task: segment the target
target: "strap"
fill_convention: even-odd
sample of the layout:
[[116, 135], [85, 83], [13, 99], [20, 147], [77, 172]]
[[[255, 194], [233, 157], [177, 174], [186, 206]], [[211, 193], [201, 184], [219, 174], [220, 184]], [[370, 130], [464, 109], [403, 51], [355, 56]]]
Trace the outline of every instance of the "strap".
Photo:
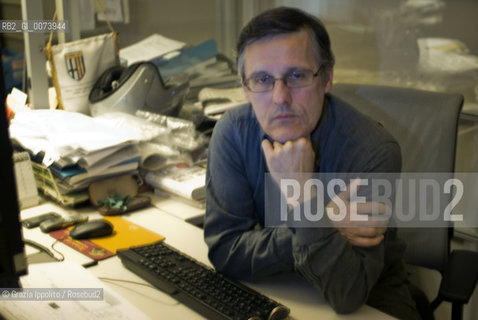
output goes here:
[[[113, 34], [115, 44], [116, 46], [117, 40], [117, 34], [109, 20], [106, 15], [103, 7], [100, 0], [95, 0], [98, 7], [103, 15], [108, 26], [110, 30]], [[53, 36], [53, 32], [51, 31], [49, 36], [49, 40], [48, 42], [51, 48], [51, 46]], [[53, 21], [57, 19], [57, 11], [56, 8], [52, 19]], [[116, 48], [117, 50], [119, 49], [117, 48]]]
[[108, 26], [111, 32], [115, 35], [116, 35], [116, 33], [113, 27], [108, 19], [100, 0], [96, 0], [97, 5], [103, 15]]
[[98, 7], [103, 15], [108, 26], [112, 34], [115, 48], [116, 58], [116, 63], [119, 64], [119, 49], [118, 45], [117, 34], [109, 20], [106, 15], [103, 7], [100, 0], [96, 0]]
[[[57, 101], [57, 108], [63, 110], [64, 108], [62, 99], [61, 94], [56, 68], [53, 57], [52, 46], [52, 44], [53, 32], [50, 32], [49, 40], [46, 45], [45, 49], [48, 61], [49, 61], [50, 68], [52, 81], [55, 88], [56, 95]], [[56, 9], [52, 20], [56, 20], [57, 14]]]
[[[51, 48], [52, 41], [53, 35], [53, 31], [51, 31], [49, 36], [49, 40], [47, 44], [48, 45], [46, 46]], [[57, 16], [57, 11], [56, 8], [52, 19], [53, 21], [56, 20]]]

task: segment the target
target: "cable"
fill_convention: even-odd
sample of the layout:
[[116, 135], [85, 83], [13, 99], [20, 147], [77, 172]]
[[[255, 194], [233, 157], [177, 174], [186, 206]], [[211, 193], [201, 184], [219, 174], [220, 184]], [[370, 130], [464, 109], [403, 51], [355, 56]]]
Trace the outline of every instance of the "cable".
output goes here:
[[[51, 251], [46, 247], [34, 241], [28, 239], [24, 239], [24, 243], [38, 250], [47, 254], [51, 257], [57, 261], [62, 261], [55, 256], [52, 251]], [[55, 250], [57, 252], [64, 258], [64, 257], [62, 254]]]
[[119, 279], [104, 277], [99, 277], [97, 278], [104, 281], [121, 282], [128, 283], [136, 285], [140, 285], [148, 287], [155, 289], [158, 289], [152, 285], [147, 283], [143, 283], [129, 280]]
[[[159, 289], [149, 283], [145, 283], [128, 280], [102, 277], [98, 277], [100, 280], [108, 282], [121, 282], [126, 283], [143, 286], [146, 287], [156, 290], [158, 290]], [[169, 296], [173, 301], [174, 299], [174, 303], [172, 303], [155, 299], [154, 300], [158, 302], [166, 305], [175, 306], [180, 304], [181, 303], [173, 298], [174, 297]], [[131, 288], [130, 288], [116, 284], [126, 289], [131, 290]]]
[[59, 251], [55, 248], [54, 247], [54, 246], [61, 241], [57, 240], [59, 239], [55, 240], [56, 241], [52, 243], [51, 248], [51, 249], [57, 253], [61, 256], [61, 259], [57, 260], [59, 261], [63, 261], [65, 260], [65, 256]]

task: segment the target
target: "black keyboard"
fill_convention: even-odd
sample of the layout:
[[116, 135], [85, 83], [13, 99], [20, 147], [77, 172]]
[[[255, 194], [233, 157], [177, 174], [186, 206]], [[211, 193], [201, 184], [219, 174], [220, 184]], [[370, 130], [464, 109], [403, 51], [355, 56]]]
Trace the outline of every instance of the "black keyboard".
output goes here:
[[253, 320], [268, 319], [273, 320], [286, 319], [290, 313], [288, 308], [250, 288], [236, 281], [230, 279], [173, 248], [163, 242], [158, 242], [153, 244], [117, 251], [118, 255], [126, 267], [136, 274], [189, 307], [195, 310], [209, 319], [248, 319]]

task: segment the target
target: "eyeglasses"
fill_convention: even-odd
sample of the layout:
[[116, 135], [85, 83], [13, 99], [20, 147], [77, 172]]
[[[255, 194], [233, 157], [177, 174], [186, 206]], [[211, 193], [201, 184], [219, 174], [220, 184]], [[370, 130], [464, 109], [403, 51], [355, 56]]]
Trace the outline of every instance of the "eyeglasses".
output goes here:
[[322, 67], [322, 65], [315, 73], [311, 70], [293, 70], [285, 74], [280, 78], [275, 78], [271, 75], [266, 73], [262, 73], [251, 77], [247, 79], [243, 82], [244, 86], [251, 92], [260, 93], [270, 91], [272, 90], [277, 80], [282, 80], [288, 88], [299, 88], [308, 86], [312, 84], [314, 78], [317, 77]]

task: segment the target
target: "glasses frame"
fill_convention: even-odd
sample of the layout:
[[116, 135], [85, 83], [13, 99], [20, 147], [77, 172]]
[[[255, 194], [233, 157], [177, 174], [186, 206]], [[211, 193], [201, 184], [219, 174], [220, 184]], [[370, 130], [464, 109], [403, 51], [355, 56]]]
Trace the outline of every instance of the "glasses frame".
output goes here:
[[[272, 87], [266, 90], [262, 90], [256, 91], [258, 90], [252, 90], [249, 86], [249, 82], [253, 79], [250, 77], [246, 79], [241, 83], [251, 92], [256, 93], [261, 93], [268, 92], [272, 91], [275, 85], [276, 81], [280, 80], [284, 82], [284, 85], [288, 88], [301, 88], [306, 87], [312, 84], [313, 80], [309, 84], [298, 86], [294, 86], [292, 87], [288, 85], [287, 79], [283, 76], [278, 78], [273, 78]], [[321, 68], [322, 70], [323, 65], [320, 65], [317, 70], [316, 72], [312, 73], [312, 80], [317, 77], [319, 75]], [[310, 69], [306, 70], [303, 71], [307, 71], [314, 72]]]

